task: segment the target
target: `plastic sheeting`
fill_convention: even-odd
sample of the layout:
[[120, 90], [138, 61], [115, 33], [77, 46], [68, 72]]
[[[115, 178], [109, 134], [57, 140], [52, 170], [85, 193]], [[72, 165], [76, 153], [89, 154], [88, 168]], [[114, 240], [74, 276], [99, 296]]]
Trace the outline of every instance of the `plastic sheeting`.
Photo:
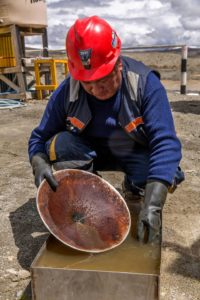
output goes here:
[[21, 101], [9, 99], [0, 99], [0, 109], [12, 109], [17, 108], [24, 107], [27, 105], [21, 102]]
[[42, 25], [47, 26], [47, 14], [46, 1], [44, 0], [19, 0], [15, 1], [11, 0], [0, 0], [0, 21], [1, 25], [17, 24], [18, 25]]

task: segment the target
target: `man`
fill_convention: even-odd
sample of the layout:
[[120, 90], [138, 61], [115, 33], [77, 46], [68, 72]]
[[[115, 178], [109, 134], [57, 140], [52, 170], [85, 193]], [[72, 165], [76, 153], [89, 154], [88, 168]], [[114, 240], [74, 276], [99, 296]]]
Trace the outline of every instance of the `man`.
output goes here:
[[75, 168], [95, 172], [99, 170], [122, 170], [125, 175], [123, 186], [125, 190], [129, 191], [134, 195], [144, 196], [144, 203], [138, 219], [138, 239], [144, 241], [145, 232], [147, 232], [147, 242], [159, 242], [161, 225], [161, 212], [169, 189], [175, 189], [177, 184], [183, 180], [183, 174], [179, 167], [179, 163], [181, 159], [181, 145], [176, 135], [169, 103], [167, 97], [166, 92], [159, 79], [147, 66], [130, 58], [120, 56], [121, 41], [114, 29], [104, 20], [96, 16], [78, 19], [70, 29], [67, 35], [66, 44], [70, 75], [61, 84], [53, 94], [47, 106], [40, 124], [32, 133], [29, 142], [29, 154], [37, 187], [45, 177], [52, 189], [56, 191], [57, 183], [53, 175], [51, 165], [56, 170], [66, 168]]

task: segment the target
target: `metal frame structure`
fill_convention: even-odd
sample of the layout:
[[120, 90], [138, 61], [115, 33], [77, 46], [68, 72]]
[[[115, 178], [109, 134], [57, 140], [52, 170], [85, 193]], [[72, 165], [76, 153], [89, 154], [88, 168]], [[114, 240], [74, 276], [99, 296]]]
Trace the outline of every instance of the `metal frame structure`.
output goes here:
[[[37, 99], [41, 100], [43, 97], [42, 91], [54, 91], [58, 86], [57, 74], [56, 67], [57, 64], [61, 64], [64, 65], [64, 74], [66, 75], [68, 72], [68, 63], [67, 59], [62, 59], [44, 58], [37, 58], [39, 59], [35, 59], [34, 63], [35, 77], [35, 88], [37, 92]], [[43, 66], [48, 68], [51, 82], [48, 84], [47, 85], [45, 80], [45, 84], [42, 84], [41, 81], [41, 77], [43, 74], [42, 72]]]
[[[43, 56], [46, 57], [48, 56], [48, 49], [47, 30], [45, 26], [41, 27], [35, 26], [19, 26], [15, 24], [4, 26], [0, 26], [0, 37], [7, 35], [11, 38], [11, 42], [13, 55], [13, 66], [2, 66], [0, 62], [0, 84], [2, 83], [6, 85], [8, 90], [12, 89], [12, 92], [3, 92], [2, 94], [0, 89], [0, 99], [15, 99], [26, 100], [27, 96], [27, 91], [28, 85], [26, 80], [26, 76], [30, 71], [30, 67], [25, 66], [24, 62], [25, 54], [25, 36], [42, 35], [43, 52]], [[11, 79], [8, 77], [11, 76]]]
[[180, 88], [180, 93], [182, 94], [186, 94], [187, 78], [187, 65], [188, 49], [187, 45], [153, 45], [155, 46], [149, 45], [146, 46], [140, 46], [123, 48], [122, 47], [122, 51], [144, 50], [163, 49], [175, 49], [180, 48], [181, 50], [181, 71]]

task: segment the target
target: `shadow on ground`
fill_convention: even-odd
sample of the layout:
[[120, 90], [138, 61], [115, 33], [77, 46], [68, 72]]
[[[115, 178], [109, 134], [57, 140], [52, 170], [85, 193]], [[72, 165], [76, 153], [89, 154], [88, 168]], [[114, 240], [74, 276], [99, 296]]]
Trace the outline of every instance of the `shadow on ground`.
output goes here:
[[177, 244], [176, 243], [166, 242], [163, 245], [163, 247], [167, 247], [179, 254], [178, 258], [175, 261], [168, 269], [169, 272], [179, 274], [185, 277], [189, 277], [195, 279], [200, 280], [200, 238], [193, 243], [191, 247], [184, 247]]
[[[17, 257], [19, 263], [23, 269], [30, 270], [30, 267], [35, 257], [39, 251], [41, 247], [47, 238], [49, 234], [42, 222], [38, 214], [36, 206], [36, 198], [31, 198], [23, 205], [15, 210], [16, 211], [11, 212], [9, 217], [12, 228], [15, 244], [19, 248], [18, 252]], [[20, 299], [27, 300], [31, 299], [31, 284], [30, 282], [24, 291]]]
[[171, 107], [173, 111], [178, 112], [184, 113], [187, 114], [191, 113], [192, 114], [200, 114], [200, 101], [196, 100], [191, 100], [189, 101], [182, 101], [170, 102]]
[[31, 198], [23, 205], [15, 210], [16, 211], [11, 212], [9, 216], [12, 228], [15, 244], [19, 248], [18, 252], [17, 257], [19, 263], [23, 269], [30, 270], [30, 266], [33, 260], [37, 254], [42, 245], [47, 238], [48, 232], [42, 222], [37, 211], [35, 198]]

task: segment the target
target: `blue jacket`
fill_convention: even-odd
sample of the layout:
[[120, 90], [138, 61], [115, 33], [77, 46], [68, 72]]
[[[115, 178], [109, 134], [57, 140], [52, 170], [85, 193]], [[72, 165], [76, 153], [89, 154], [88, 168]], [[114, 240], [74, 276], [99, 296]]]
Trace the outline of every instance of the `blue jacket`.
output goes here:
[[[179, 140], [176, 135], [171, 111], [166, 92], [159, 79], [153, 73], [150, 69], [140, 62], [127, 57], [122, 57], [123, 66], [121, 92], [121, 104], [118, 119], [120, 124], [131, 138], [135, 141], [145, 146], [149, 147], [150, 153], [149, 173], [148, 179], [164, 180], [170, 184], [172, 183], [175, 173], [181, 159], [181, 145]], [[49, 101], [39, 126], [33, 130], [29, 142], [29, 153], [30, 161], [34, 154], [41, 152], [45, 152], [45, 144], [47, 140], [57, 133], [66, 130], [72, 131], [76, 134], [81, 134], [92, 118], [91, 112], [87, 100], [87, 94], [81, 86], [79, 82], [68, 76], [61, 84], [53, 94]]]

